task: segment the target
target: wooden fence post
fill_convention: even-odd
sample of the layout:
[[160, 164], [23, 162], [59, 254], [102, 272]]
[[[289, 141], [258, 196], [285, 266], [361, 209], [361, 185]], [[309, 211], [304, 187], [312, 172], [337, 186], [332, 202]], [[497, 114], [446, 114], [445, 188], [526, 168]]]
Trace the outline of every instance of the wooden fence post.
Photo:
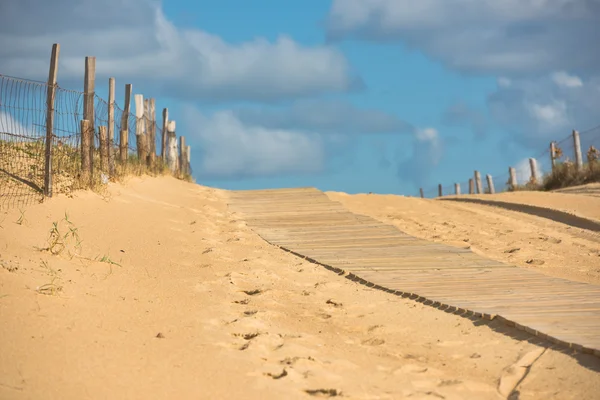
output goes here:
[[186, 173], [189, 175], [191, 175], [191, 147], [192, 146], [188, 145], [186, 151], [187, 160], [186, 167]]
[[168, 167], [172, 174], [175, 174], [177, 169], [177, 152], [176, 125], [176, 121], [169, 121], [167, 129], [167, 140], [166, 159]]
[[108, 109], [108, 125], [107, 129], [108, 141], [108, 172], [109, 176], [114, 176], [114, 170], [115, 168], [114, 159], [115, 149], [114, 151], [115, 133], [115, 121], [114, 114], [115, 92], [115, 78], [111, 77], [109, 80]]
[[121, 122], [120, 141], [120, 159], [122, 163], [126, 163], [128, 156], [128, 145], [129, 123], [130, 106], [132, 90], [132, 84], [126, 84], [125, 89], [124, 110], [122, 116]]
[[149, 130], [149, 163], [152, 168], [155, 164], [156, 154], [156, 123], [155, 102], [155, 98], [150, 98], [148, 103], [149, 107], [148, 120], [150, 125]]
[[481, 176], [479, 171], [474, 171], [474, 175], [476, 188], [476, 192], [477, 194], [481, 194], [483, 192], [482, 185]]
[[420, 188], [420, 197], [423, 198], [424, 198], [424, 192], [422, 188]]
[[488, 188], [488, 190], [490, 194], [494, 194], [495, 193], [495, 189], [493, 179], [491, 175], [487, 173], [486, 177]]
[[57, 82], [58, 62], [60, 50], [60, 44], [53, 44], [50, 63], [49, 74], [47, 85], [47, 102], [46, 125], [45, 152], [44, 192], [45, 197], [52, 197], [52, 163], [53, 141], [54, 115], [54, 108], [56, 92]]
[[184, 136], [180, 136], [180, 142], [179, 167], [179, 171], [181, 177], [185, 174], [185, 163], [187, 158], [185, 154], [186, 153], [185, 138]]
[[556, 144], [553, 140], [550, 144], [550, 148], [551, 164], [551, 168], [552, 172], [554, 172], [556, 165]]
[[161, 158], [163, 162], [163, 164], [166, 160], [166, 142], [168, 126], [168, 109], [164, 107], [162, 115], [163, 119], [162, 128], [161, 149]]
[[93, 154], [95, 146], [94, 142], [95, 122], [94, 99], [95, 101], [95, 75], [96, 57], [86, 57], [85, 60], [84, 89], [83, 119], [88, 121], [89, 125], [88, 130], [91, 131], [91, 137], [89, 145], [90, 161], [90, 168], [91, 180], [93, 176]]
[[580, 139], [579, 132], [575, 130], [573, 130], [572, 134], [573, 138], [575, 157], [576, 165], [576, 169], [577, 171], [581, 171], [583, 167], [583, 160], [582, 156]]
[[82, 182], [86, 187], [91, 184], [91, 166], [92, 168], [90, 157], [90, 144], [91, 140], [92, 132], [89, 121], [84, 119], [85, 120], [81, 120], [81, 162]]
[[471, 177], [471, 179], [469, 179], [469, 194], [474, 194], [475, 190], [474, 189], [474, 181]]
[[134, 95], [135, 104], [136, 126], [136, 145], [139, 163], [145, 163], [145, 141], [144, 132], [145, 128], [144, 111], [144, 100], [143, 95], [139, 94]]
[[530, 182], [535, 185], [538, 184], [539, 179], [537, 167], [537, 162], [535, 158], [529, 158], [529, 161], [531, 173], [531, 178]]
[[438, 197], [442, 197], [443, 195], [443, 191], [442, 184], [438, 184]]
[[518, 184], [516, 174], [516, 169], [512, 167], [509, 167], [509, 177], [510, 175], [509, 182], [509, 187], [511, 190], [515, 190], [517, 188]]
[[455, 183], [454, 187], [455, 189], [455, 195], [459, 195], [461, 194], [461, 190], [460, 183]]
[[100, 168], [101, 172], [106, 172], [108, 168], [108, 154], [109, 150], [108, 145], [107, 126], [98, 126], [99, 135], [99, 139], [100, 161]]

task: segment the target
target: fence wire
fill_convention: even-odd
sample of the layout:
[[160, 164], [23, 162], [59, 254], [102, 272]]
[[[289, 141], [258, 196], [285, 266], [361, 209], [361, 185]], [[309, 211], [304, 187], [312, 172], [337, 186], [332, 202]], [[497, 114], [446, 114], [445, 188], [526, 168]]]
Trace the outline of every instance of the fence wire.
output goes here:
[[[109, 177], [127, 174], [157, 173], [164, 166], [160, 161], [163, 131], [162, 124], [154, 122], [146, 114], [139, 121], [132, 112], [127, 113], [114, 102], [113, 107], [114, 130], [109, 133], [109, 103], [98, 96], [94, 95], [94, 131], [91, 142], [90, 154], [92, 179], [88, 179], [83, 168], [81, 122], [83, 118], [84, 93], [57, 87], [55, 89], [51, 155], [52, 194], [66, 193], [93, 185], [94, 179], [102, 181]], [[48, 84], [41, 82], [0, 75], [0, 209], [18, 207], [43, 200], [46, 163], [46, 132]], [[138, 121], [142, 123], [146, 139], [144, 149], [147, 155], [152, 150], [156, 163], [138, 159]], [[120, 163], [121, 131], [127, 129], [127, 146], [122, 148], [127, 155], [127, 163]], [[108, 147], [101, 149], [101, 130], [106, 131]], [[154, 132], [154, 140], [150, 141], [150, 132]]]
[[[600, 161], [600, 125], [593, 128], [579, 132], [580, 141], [584, 170], [591, 171], [589, 177], [600, 175]], [[556, 164], [572, 164], [576, 161], [574, 140], [572, 134], [555, 142], [556, 153], [554, 159]], [[549, 176], [552, 171], [552, 159], [549, 145], [545, 150], [533, 157], [536, 160], [539, 180], [543, 181], [545, 176]], [[509, 167], [505, 171], [490, 175], [495, 192], [501, 192], [511, 190]], [[529, 165], [524, 168], [516, 170], [517, 186], [521, 187], [530, 184], [531, 172]], [[440, 196], [439, 186], [423, 189], [423, 198], [434, 198]], [[480, 171], [481, 175], [482, 193], [490, 193], [490, 188], [487, 178], [488, 172]], [[456, 194], [455, 183], [442, 186], [442, 196]], [[461, 194], [469, 194], [469, 178], [457, 183]], [[474, 175], [473, 176], [474, 193], [477, 193]], [[585, 184], [585, 178], [583, 178], [581, 182]]]

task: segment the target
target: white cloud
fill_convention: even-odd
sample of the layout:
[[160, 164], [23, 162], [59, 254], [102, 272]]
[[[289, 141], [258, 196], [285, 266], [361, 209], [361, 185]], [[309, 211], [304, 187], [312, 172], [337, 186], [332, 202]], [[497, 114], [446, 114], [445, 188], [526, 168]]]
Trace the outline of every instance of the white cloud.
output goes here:
[[565, 128], [568, 124], [567, 107], [565, 101], [553, 101], [552, 103], [540, 104], [533, 103], [528, 105], [531, 114], [538, 122], [541, 129], [548, 128]]
[[496, 74], [529, 73], [579, 69], [594, 73], [600, 63], [600, 54], [597, 50], [597, 44], [600, 40], [600, 32], [597, 28], [600, 22], [600, 5], [599, 1], [573, 0], [340, 0], [334, 0], [329, 13], [328, 32], [330, 38], [337, 39], [357, 37], [372, 40], [397, 40], [418, 49], [456, 69]]
[[145, 0], [118, 1], [62, 0], [50, 3], [44, 0], [33, 0], [26, 2], [9, 2], [0, 13], [0, 69], [5, 74], [37, 79], [46, 79], [51, 44], [55, 42], [61, 43], [59, 82], [71, 79], [81, 80], [83, 74], [84, 56], [97, 56], [97, 78], [114, 76], [118, 79], [144, 83], [144, 88], [152, 84], [172, 95], [191, 99], [230, 100], [262, 100], [267, 101], [330, 92], [343, 92], [361, 86], [360, 80], [354, 77], [344, 56], [334, 47], [322, 45], [302, 46], [284, 34], [274, 41], [259, 38], [239, 43], [229, 43], [217, 36], [198, 29], [179, 28], [167, 19], [160, 6], [156, 2]]
[[583, 86], [582, 80], [578, 76], [570, 75], [564, 71], [559, 71], [552, 74], [552, 78], [555, 84], [563, 87], [570, 88], [574, 88]]
[[197, 143], [202, 153], [201, 159], [195, 165], [199, 166], [198, 174], [215, 178], [236, 178], [290, 174], [319, 173], [324, 167], [325, 159], [323, 142], [318, 135], [290, 130], [269, 129], [264, 127], [244, 125], [231, 111], [220, 111], [208, 116], [204, 115], [194, 108], [187, 105], [184, 109], [184, 120], [189, 142]]

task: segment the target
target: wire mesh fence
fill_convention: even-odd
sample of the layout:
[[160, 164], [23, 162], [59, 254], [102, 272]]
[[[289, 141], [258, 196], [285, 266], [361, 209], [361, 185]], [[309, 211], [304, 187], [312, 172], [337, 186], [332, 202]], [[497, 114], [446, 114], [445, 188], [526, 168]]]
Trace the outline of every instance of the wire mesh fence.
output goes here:
[[[189, 179], [191, 173], [185, 149], [180, 153], [175, 169], [166, 169], [166, 162], [156, 153], [161, 151], [163, 130], [150, 113], [144, 113], [141, 118], [120, 108], [116, 103], [111, 104], [97, 95], [93, 96], [93, 116], [87, 130], [83, 129], [85, 93], [26, 79], [0, 75], [0, 209], [18, 207], [42, 201], [46, 195], [71, 192], [79, 189], [96, 187], [129, 174], [153, 174], [170, 172], [180, 178]], [[47, 137], [51, 142], [46, 146]]]
[[[440, 185], [420, 191], [420, 196], [426, 198], [432, 198], [449, 195], [464, 194], [482, 194], [524, 189], [542, 189], [551, 190], [563, 187], [592, 182], [600, 182], [600, 125], [580, 132], [574, 132], [570, 135], [553, 142], [554, 154], [550, 145], [543, 151], [533, 157], [534, 164], [524, 165], [509, 167], [503, 172], [491, 175], [481, 170], [481, 191], [478, 190], [477, 180], [474, 173], [473, 178], [450, 184]], [[576, 141], [580, 142], [577, 149]], [[581, 156], [578, 160], [578, 152]], [[513, 173], [511, 177], [511, 168]]]

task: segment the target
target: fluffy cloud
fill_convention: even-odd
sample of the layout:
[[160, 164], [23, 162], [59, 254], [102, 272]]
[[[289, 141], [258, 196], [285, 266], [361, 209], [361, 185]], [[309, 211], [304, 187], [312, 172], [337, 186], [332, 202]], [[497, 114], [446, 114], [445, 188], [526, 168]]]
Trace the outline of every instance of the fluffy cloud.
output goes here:
[[412, 133], [414, 129], [412, 125], [390, 114], [375, 109], [359, 109], [348, 103], [340, 101], [297, 101], [290, 107], [283, 109], [247, 108], [234, 111], [237, 117], [246, 124], [262, 126], [271, 129], [299, 129], [329, 134], [338, 134], [342, 135], [355, 134], [388, 133]]
[[397, 167], [397, 175], [400, 179], [414, 184], [416, 187], [426, 182], [432, 170], [441, 162], [443, 155], [443, 142], [437, 130], [433, 128], [426, 128], [417, 130], [413, 140], [412, 153], [408, 158], [404, 158], [399, 161]]
[[97, 56], [97, 76], [102, 79], [111, 76], [134, 83], [142, 82], [145, 89], [151, 87], [177, 97], [198, 100], [257, 100], [268, 101], [331, 92], [342, 92], [361, 87], [361, 81], [353, 75], [345, 58], [340, 52], [329, 46], [302, 46], [285, 35], [272, 42], [259, 38], [241, 43], [231, 44], [212, 34], [196, 29], [181, 29], [167, 19], [158, 3], [147, 0], [118, 1], [66, 0], [51, 2], [40, 0], [3, 2], [0, 17], [0, 69], [4, 74], [39, 79], [46, 78], [51, 44], [57, 42], [61, 44], [59, 83], [75, 78], [79, 83], [83, 74], [84, 56], [89, 55]]
[[275, 129], [245, 125], [232, 111], [220, 111], [210, 115], [203, 114], [194, 107], [188, 106], [183, 108], [183, 120], [190, 143], [195, 147], [197, 145], [201, 153], [196, 169], [198, 175], [213, 178], [235, 179], [259, 176], [269, 176], [289, 174], [304, 174], [317, 173], [323, 170], [325, 162], [324, 145], [319, 135], [291, 130]]
[[333, 39], [357, 37], [375, 40], [400, 40], [409, 46], [419, 49], [449, 66], [464, 71], [496, 74], [547, 73], [562, 70], [575, 70], [581, 72], [595, 72], [600, 62], [600, 54], [597, 50], [597, 44], [600, 40], [600, 3], [595, 0], [421, 0], [334, 0], [328, 17], [328, 35]]

